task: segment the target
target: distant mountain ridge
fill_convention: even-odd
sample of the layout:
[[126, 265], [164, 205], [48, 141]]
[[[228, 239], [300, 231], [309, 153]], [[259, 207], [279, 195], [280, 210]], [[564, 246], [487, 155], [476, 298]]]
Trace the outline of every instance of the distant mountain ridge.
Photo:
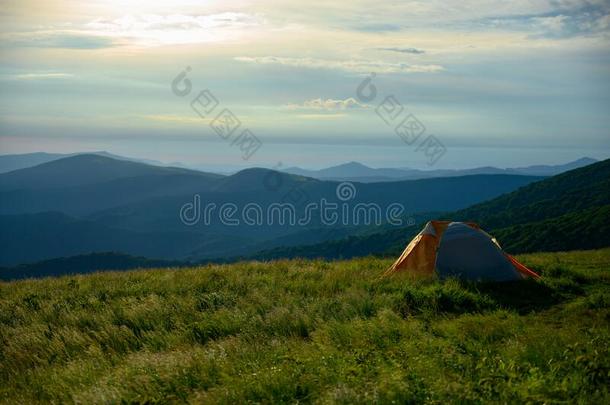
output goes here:
[[[511, 253], [584, 249], [593, 249], [610, 246], [610, 159], [608, 159], [529, 184], [509, 193], [455, 212], [439, 215], [439, 219], [476, 222], [495, 236], [505, 249]], [[334, 259], [370, 255], [368, 254], [397, 256], [413, 236], [419, 232], [423, 223], [417, 226], [398, 228], [363, 236], [353, 236], [317, 244], [289, 247], [280, 247], [250, 255], [247, 259], [271, 259], [297, 257]]]
[[160, 162], [155, 160], [131, 158], [117, 155], [104, 151], [96, 151], [94, 152], [82, 152], [62, 154], [63, 153], [52, 153], [40, 152], [20, 154], [16, 154], [0, 155], [0, 174], [16, 170], [27, 168], [65, 158], [80, 155], [95, 155], [102, 156], [118, 160], [123, 160], [159, 166], [168, 166]]
[[[229, 176], [122, 161], [98, 155], [73, 157], [0, 176], [0, 211], [0, 224], [1, 266], [14, 266], [20, 263], [45, 262], [3, 270], [10, 279], [26, 273], [62, 274], [61, 267], [76, 272], [135, 266], [162, 265], [182, 262], [225, 261], [295, 257], [345, 258], [370, 254], [396, 256], [419, 229], [419, 225], [397, 228], [388, 226], [325, 228], [313, 223], [310, 227], [267, 226], [259, 227], [196, 226], [187, 228], [178, 218], [180, 207], [198, 193], [205, 202], [242, 204], [253, 201], [263, 207], [284, 197], [288, 190], [299, 189], [312, 201], [323, 197], [333, 201], [338, 183], [258, 168], [248, 169]], [[357, 198], [351, 202], [375, 201], [381, 205], [401, 201], [419, 222], [433, 218], [476, 221], [495, 235], [510, 253], [610, 246], [610, 159], [545, 179], [531, 176], [498, 174], [356, 184]], [[449, 214], [434, 214], [430, 211], [453, 211]], [[24, 190], [11, 189], [20, 184]]]
[[[598, 160], [587, 157], [584, 157], [564, 164], [550, 165], [533, 165], [529, 166], [503, 169], [489, 166], [466, 169], [449, 169], [421, 170], [404, 167], [400, 168], [373, 168], [354, 161], [318, 170], [309, 170], [296, 167], [290, 167], [279, 171], [286, 173], [323, 180], [362, 182], [382, 182], [400, 180], [410, 180], [440, 177], [450, 177], [479, 174], [515, 174], [539, 176], [551, 176], [594, 163]], [[128, 161], [163, 167], [172, 167], [223, 175], [228, 175], [236, 173], [231, 171], [203, 170], [197, 167], [179, 162], [175, 162], [168, 164], [155, 160], [134, 158], [122, 156], [103, 151], [81, 152], [65, 154], [38, 152], [22, 154], [0, 155], [0, 174], [78, 155], [96, 155], [124, 161]]]
[[[295, 195], [302, 200], [295, 202], [295, 216], [302, 219], [307, 203], [325, 201], [336, 204], [341, 203], [337, 194], [338, 182], [321, 180], [259, 168], [246, 169], [229, 176], [225, 176], [179, 168], [154, 166], [96, 155], [78, 155], [7, 173], [0, 174], [0, 239], [2, 247], [0, 265], [9, 266], [29, 262], [102, 251], [113, 251], [159, 259], [195, 261], [212, 258], [233, 257], [287, 244], [295, 245], [319, 242], [358, 233], [363, 225], [343, 226], [322, 226], [320, 215], [313, 214], [311, 221], [303, 225], [273, 221], [254, 226], [241, 223], [230, 225], [215, 216], [210, 223], [199, 222], [190, 226], [181, 220], [180, 213], [185, 204], [193, 203], [195, 194], [199, 196], [202, 208], [209, 203], [219, 207], [231, 203], [239, 210], [252, 203], [266, 211], [272, 204], [294, 201]], [[354, 184], [356, 191], [349, 204], [376, 203], [383, 213], [390, 205], [398, 203], [404, 207], [404, 216], [424, 212], [460, 209], [516, 189], [541, 177], [514, 175], [475, 175], [460, 177]]]
[[357, 162], [351, 162], [319, 170], [308, 170], [296, 167], [291, 167], [283, 170], [284, 172], [324, 180], [368, 182], [380, 182], [402, 180], [410, 180], [440, 177], [450, 177], [480, 174], [513, 174], [543, 176], [550, 176], [598, 162], [594, 159], [586, 157], [564, 164], [554, 165], [537, 165], [522, 167], [502, 169], [488, 166], [469, 169], [448, 169], [422, 170], [406, 168], [373, 168]]
[[213, 178], [218, 178], [223, 176], [186, 169], [157, 166], [126, 160], [121, 160], [97, 154], [81, 154], [55, 160], [31, 167], [6, 173], [0, 174], [0, 191], [65, 188], [106, 182], [115, 180], [142, 176], [161, 175], [165, 176], [170, 175], [182, 174]]

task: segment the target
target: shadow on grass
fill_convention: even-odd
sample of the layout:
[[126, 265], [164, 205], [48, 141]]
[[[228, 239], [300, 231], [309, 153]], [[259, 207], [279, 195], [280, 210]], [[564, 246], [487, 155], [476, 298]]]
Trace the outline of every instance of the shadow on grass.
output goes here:
[[442, 313], [451, 314], [479, 313], [491, 310], [504, 309], [513, 310], [520, 314], [544, 310], [565, 301], [582, 292], [579, 286], [569, 283], [565, 286], [555, 280], [548, 280], [544, 282], [532, 280], [501, 282], [469, 282], [453, 279], [428, 285], [406, 284], [402, 290], [401, 294], [395, 305], [395, 310], [404, 317], [419, 315], [434, 316]]
[[556, 291], [545, 284], [534, 280], [524, 280], [526, 281], [492, 282], [481, 283], [471, 286], [481, 293], [487, 295], [501, 307], [514, 310], [521, 314], [547, 309], [567, 299], [564, 295], [560, 294]]

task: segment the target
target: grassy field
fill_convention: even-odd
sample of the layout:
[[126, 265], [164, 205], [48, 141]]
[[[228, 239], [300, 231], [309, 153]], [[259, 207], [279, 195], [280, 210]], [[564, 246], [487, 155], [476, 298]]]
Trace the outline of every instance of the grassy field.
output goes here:
[[152, 402], [240, 403], [244, 402], [385, 403], [477, 403], [481, 402], [610, 403], [610, 248], [597, 251], [523, 255], [520, 259], [543, 275], [542, 280], [500, 284], [466, 284], [453, 281], [417, 280], [402, 276], [385, 279], [379, 278], [391, 261], [371, 258], [334, 262], [300, 260], [209, 266], [178, 270], [152, 270], [0, 283], [0, 401], [8, 403], [59, 402], [91, 403]]

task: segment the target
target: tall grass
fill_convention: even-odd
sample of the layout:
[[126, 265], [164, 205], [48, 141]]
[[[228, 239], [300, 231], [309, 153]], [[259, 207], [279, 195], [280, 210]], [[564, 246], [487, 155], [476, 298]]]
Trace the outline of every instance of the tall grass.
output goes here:
[[411, 278], [405, 274], [389, 278], [379, 277], [391, 262], [373, 258], [336, 262], [300, 260], [208, 266], [176, 270], [152, 270], [0, 283], [0, 400], [7, 403], [64, 402], [85, 403], [162, 402], [241, 403], [245, 402], [388, 403], [503, 402], [608, 403], [610, 328], [610, 249], [597, 251], [526, 255], [519, 258], [544, 276], [540, 281], [500, 284], [483, 284]]

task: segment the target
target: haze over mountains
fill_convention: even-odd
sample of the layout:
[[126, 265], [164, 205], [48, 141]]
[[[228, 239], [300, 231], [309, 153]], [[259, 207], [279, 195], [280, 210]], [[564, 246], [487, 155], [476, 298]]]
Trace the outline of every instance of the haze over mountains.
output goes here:
[[293, 167], [282, 170], [285, 172], [319, 179], [343, 181], [376, 182], [402, 180], [408, 180], [439, 177], [452, 177], [479, 174], [514, 174], [538, 176], [552, 176], [570, 170], [585, 166], [597, 162], [595, 159], [584, 157], [569, 163], [557, 165], [535, 165], [523, 167], [501, 169], [494, 167], [479, 167], [470, 169], [452, 170], [448, 169], [422, 170], [407, 168], [372, 168], [357, 162], [351, 162], [319, 170], [309, 170]]
[[[494, 235], [505, 249], [511, 253], [589, 249], [610, 246], [610, 158], [585, 167], [569, 171], [525, 186], [496, 198], [454, 212], [438, 215], [437, 218], [455, 221], [473, 221]], [[411, 238], [420, 231], [420, 227], [405, 227], [375, 232], [365, 235], [354, 235], [327, 243], [322, 243], [306, 246], [276, 248], [250, 257], [257, 259], [271, 259], [284, 257], [331, 258], [346, 258], [371, 254], [395, 256], [399, 254]]]
[[[350, 162], [318, 170], [310, 170], [297, 167], [290, 167], [279, 171], [287, 173], [324, 180], [371, 182], [420, 179], [422, 178], [449, 177], [479, 174], [515, 174], [539, 176], [550, 176], [591, 164], [598, 160], [587, 157], [563, 164], [551, 165], [536, 165], [503, 169], [491, 166], [479, 167], [468, 169], [444, 169], [422, 170], [404, 167], [400, 168], [373, 168], [358, 162]], [[86, 152], [67, 154], [57, 154], [40, 152], [36, 153], [8, 155], [0, 155], [0, 173], [5, 173], [11, 171], [30, 167], [60, 159], [80, 155], [97, 155], [116, 159], [166, 167], [170, 166], [200, 171], [198, 168], [179, 162], [168, 164], [153, 160], [125, 157], [103, 151], [97, 152]], [[225, 170], [221, 174], [225, 175], [232, 172]], [[218, 172], [214, 170], [210, 172]]]
[[[223, 259], [246, 255], [271, 248], [317, 243], [352, 235], [370, 232], [372, 227], [351, 223], [325, 226], [315, 214], [312, 221], [304, 225], [274, 222], [253, 226], [242, 223], [231, 227], [214, 218], [209, 224], [199, 223], [188, 227], [180, 218], [181, 207], [192, 202], [195, 194], [201, 197], [202, 204], [234, 204], [240, 209], [249, 204], [255, 204], [266, 210], [273, 203], [293, 201], [298, 219], [304, 215], [307, 203], [325, 200], [331, 203], [341, 203], [337, 196], [337, 182], [316, 179], [264, 169], [249, 169], [227, 176], [179, 168], [155, 166], [97, 155], [75, 155], [7, 173], [0, 174], [0, 239], [3, 249], [0, 265], [7, 266], [65, 256], [112, 251], [158, 259], [186, 260]], [[478, 174], [467, 176], [354, 184], [355, 194], [349, 204], [376, 203], [382, 210], [397, 202], [404, 207], [404, 219], [413, 216], [423, 218], [433, 212], [444, 212], [461, 209], [514, 190], [537, 180], [542, 177], [510, 174]], [[300, 201], [295, 201], [295, 195], [300, 196]]]
[[161, 166], [166, 166], [161, 162], [153, 160], [132, 158], [121, 156], [104, 151], [99, 151], [95, 152], [82, 152], [66, 154], [56, 153], [37, 152], [33, 153], [20, 154], [0, 155], [0, 173], [4, 173], [16, 170], [35, 166], [41, 164], [61, 159], [68, 157], [86, 154], [89, 155], [96, 155], [108, 157], [119, 160], [125, 160]]

